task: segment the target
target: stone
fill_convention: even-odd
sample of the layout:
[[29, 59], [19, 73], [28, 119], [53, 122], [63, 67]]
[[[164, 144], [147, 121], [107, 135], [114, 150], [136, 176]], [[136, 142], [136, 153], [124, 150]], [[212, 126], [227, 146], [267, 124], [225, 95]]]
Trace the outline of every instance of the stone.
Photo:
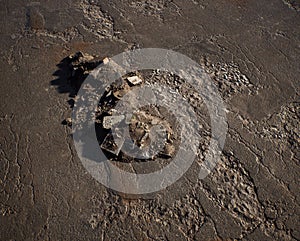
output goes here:
[[163, 154], [164, 155], [169, 158], [173, 156], [175, 152], [175, 147], [172, 145], [168, 143], [165, 145], [165, 146]]
[[120, 152], [124, 143], [125, 139], [121, 138], [114, 138], [113, 134], [111, 133], [109, 133], [105, 138], [100, 147], [105, 150], [113, 154], [118, 155]]
[[142, 83], [142, 80], [137, 76], [133, 76], [131, 77], [127, 77], [128, 82], [133, 85], [137, 85]]
[[108, 59], [107, 57], [103, 59], [103, 64], [105, 65], [109, 63], [109, 57]]
[[113, 126], [118, 124], [125, 118], [124, 115], [119, 115], [121, 116], [105, 116], [103, 119], [103, 123], [102, 121], [103, 127], [103, 128], [107, 129], [111, 129]]

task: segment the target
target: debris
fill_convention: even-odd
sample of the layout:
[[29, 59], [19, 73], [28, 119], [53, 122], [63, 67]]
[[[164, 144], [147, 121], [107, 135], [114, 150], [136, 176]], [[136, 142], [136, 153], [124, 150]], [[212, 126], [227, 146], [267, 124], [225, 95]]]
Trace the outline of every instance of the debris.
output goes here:
[[95, 57], [85, 53], [79, 52], [78, 52], [74, 54], [69, 56], [69, 59], [73, 61], [71, 62], [75, 62], [75, 64], [79, 64], [81, 62], [86, 62], [94, 60]]
[[113, 92], [113, 96], [119, 100], [128, 92], [124, 90], [118, 90]]
[[120, 99], [126, 94], [130, 91], [130, 86], [129, 88], [128, 84], [124, 83], [122, 83], [120, 87], [117, 87], [117, 89], [113, 91], [113, 96], [119, 100]]
[[108, 59], [107, 57], [103, 59], [103, 64], [105, 65], [109, 63], [109, 57]]
[[133, 76], [131, 77], [127, 77], [127, 79], [129, 82], [130, 83], [133, 85], [137, 85], [143, 82], [142, 81], [138, 76]]
[[167, 142], [164, 148], [164, 151], [160, 153], [161, 155], [167, 157], [167, 158], [171, 158], [174, 154], [175, 152], [175, 148], [172, 144], [168, 143]]
[[103, 119], [103, 128], [108, 129], [110, 129], [115, 125], [121, 122], [125, 117], [124, 115], [121, 115], [117, 116], [105, 116]]
[[[100, 124], [102, 131], [109, 130], [114, 127], [114, 134], [116, 134], [116, 129], [119, 129], [118, 138], [110, 132], [110, 133], [103, 137], [102, 142], [99, 143], [101, 148], [117, 156], [118, 156], [123, 145], [134, 148], [136, 146], [143, 150], [143, 155], [145, 155], [146, 159], [154, 159], [161, 152], [164, 154], [160, 156], [166, 158], [172, 157], [176, 147], [173, 145], [174, 133], [170, 124], [164, 117], [164, 114], [154, 108], [150, 110], [139, 110], [133, 114], [126, 114], [120, 115], [114, 108], [116, 103], [124, 97], [128, 93], [138, 85], [143, 84], [144, 80], [136, 74], [130, 74], [116, 80], [116, 81], [105, 88], [105, 93], [99, 103], [96, 122]], [[100, 64], [108, 64], [111, 60], [107, 57], [103, 59], [98, 56], [93, 56], [78, 51], [76, 54], [69, 56], [69, 66], [73, 72], [70, 81], [76, 92], [80, 89], [81, 84], [89, 73]], [[129, 125], [129, 136], [123, 136], [125, 129], [121, 128], [121, 123], [124, 124]], [[69, 121], [67, 125], [71, 126], [71, 121]]]
[[106, 97], [107, 97], [111, 96], [112, 92], [113, 91], [108, 91], [107, 95], [106, 93]]
[[102, 63], [106, 64], [109, 62], [109, 58], [103, 58], [97, 55], [90, 55], [86, 53], [81, 52], [77, 52], [77, 53], [67, 56], [69, 57], [65, 60], [68, 68], [70, 69], [70, 75], [68, 80], [74, 92], [71, 94], [74, 96], [76, 95], [87, 76], [96, 68]]
[[117, 110], [115, 109], [110, 109], [108, 112], [108, 114], [112, 116], [113, 115], [117, 113]]
[[129, 126], [129, 136], [124, 136], [124, 129], [119, 127], [114, 129], [115, 133], [114, 137], [110, 132], [106, 137], [100, 147], [109, 152], [118, 156], [124, 144], [128, 149], [133, 143], [141, 149], [143, 149], [143, 154], [145, 159], [154, 159], [157, 154], [157, 151], [162, 150], [160, 153], [161, 157], [168, 158], [172, 157], [175, 152], [175, 148], [170, 139], [167, 143], [166, 138], [167, 135], [171, 139], [173, 132], [168, 122], [156, 116], [151, 115], [148, 111], [138, 111], [133, 114], [109, 116], [104, 116], [102, 123], [103, 128], [109, 129], [123, 121]]
[[123, 136], [119, 134], [117, 128], [115, 130], [117, 134], [115, 136], [111, 133], [108, 134], [105, 138], [103, 142], [100, 147], [105, 150], [113, 154], [117, 155], [120, 153], [120, 149], [121, 150], [125, 140], [125, 139], [121, 137]]

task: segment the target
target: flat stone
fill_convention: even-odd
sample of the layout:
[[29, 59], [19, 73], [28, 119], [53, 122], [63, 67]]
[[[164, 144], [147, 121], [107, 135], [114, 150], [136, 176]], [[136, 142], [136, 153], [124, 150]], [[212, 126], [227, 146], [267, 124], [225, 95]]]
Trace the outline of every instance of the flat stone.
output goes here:
[[105, 116], [103, 119], [103, 128], [107, 129], [111, 129], [114, 125], [118, 124], [125, 118], [124, 115], [119, 115], [121, 116]]
[[127, 77], [127, 79], [129, 82], [130, 83], [133, 85], [137, 85], [142, 83], [142, 80], [137, 76], [133, 76], [131, 77]]

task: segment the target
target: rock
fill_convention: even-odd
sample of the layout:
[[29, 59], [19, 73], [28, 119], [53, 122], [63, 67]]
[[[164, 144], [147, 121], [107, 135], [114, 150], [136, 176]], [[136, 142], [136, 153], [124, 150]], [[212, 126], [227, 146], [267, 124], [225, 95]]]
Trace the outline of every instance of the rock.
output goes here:
[[116, 88], [113, 92], [113, 96], [119, 100], [130, 91], [130, 87], [127, 85], [129, 84], [123, 83], [120, 87]]
[[105, 138], [103, 142], [100, 147], [105, 150], [113, 154], [117, 155], [120, 153], [120, 149], [121, 150], [125, 140], [122, 138], [114, 138], [113, 134], [111, 133], [109, 133]]
[[105, 65], [109, 63], [109, 57], [108, 59], [107, 57], [103, 59], [103, 64]]
[[175, 152], [175, 147], [169, 143], [166, 143], [165, 148], [164, 146], [164, 151], [160, 154], [168, 158], [171, 158]]
[[103, 119], [103, 123], [102, 121], [103, 127], [103, 128], [107, 129], [111, 129], [112, 127], [113, 126], [119, 123], [125, 118], [124, 115], [119, 115], [121, 116], [105, 116]]
[[137, 85], [142, 83], [142, 80], [137, 76], [133, 76], [131, 77], [127, 77], [128, 82], [133, 85]]

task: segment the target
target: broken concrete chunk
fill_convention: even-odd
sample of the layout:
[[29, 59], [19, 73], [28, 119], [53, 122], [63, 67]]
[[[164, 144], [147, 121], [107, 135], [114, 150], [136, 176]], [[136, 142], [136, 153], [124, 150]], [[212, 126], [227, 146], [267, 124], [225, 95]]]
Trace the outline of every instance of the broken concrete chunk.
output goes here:
[[73, 61], [82, 62], [86, 62], [94, 60], [95, 57], [91, 55], [81, 52], [78, 52], [74, 54], [69, 56], [69, 58]]
[[171, 144], [167, 143], [166, 144], [164, 148], [164, 150], [161, 154], [166, 157], [169, 158], [170, 158], [174, 155], [175, 151], [175, 147]]
[[127, 79], [129, 82], [130, 83], [133, 85], [137, 85], [143, 82], [142, 81], [138, 76], [133, 76], [131, 77], [127, 77]]
[[[107, 113], [104, 117], [99, 119], [102, 123], [102, 127], [107, 130], [114, 128], [114, 135], [108, 134], [100, 145], [102, 149], [107, 151], [117, 156], [118, 156], [121, 149], [125, 144], [126, 150], [132, 151], [133, 156], [138, 155], [145, 155], [141, 158], [154, 159], [156, 155], [160, 155], [160, 157], [171, 158], [175, 152], [175, 147], [172, 143], [173, 130], [168, 121], [161, 116], [162, 113], [154, 108], [142, 110], [138, 110], [131, 114], [121, 114], [116, 111], [113, 106], [108, 104], [110, 100], [114, 103], [123, 98], [133, 88], [133, 85], [137, 85], [143, 82], [142, 79], [137, 76], [131, 76], [124, 79], [120, 78], [108, 87], [106, 89], [105, 98], [102, 104], [102, 113]], [[129, 125], [129, 132], [128, 132], [125, 125]], [[115, 132], [117, 128], [119, 132]], [[132, 100], [133, 103], [136, 100]]]
[[103, 64], [105, 65], [109, 63], [109, 57], [108, 59], [107, 57], [103, 59]]
[[94, 56], [88, 55], [90, 54], [83, 53], [82, 56], [83, 54], [82, 58], [79, 58], [80, 61], [88, 61], [86, 62], [94, 60]]
[[103, 127], [106, 129], [111, 129], [112, 127], [113, 126], [119, 123], [125, 118], [124, 115], [119, 115], [121, 116], [105, 116], [103, 119]]
[[105, 138], [103, 142], [100, 147], [105, 150], [113, 154], [117, 155], [120, 153], [120, 149], [121, 150], [125, 140], [122, 138], [114, 138], [113, 134], [111, 133], [109, 133]]
[[118, 99], [121, 99], [127, 92], [124, 90], [118, 90], [113, 92], [113, 96]]
[[119, 84], [121, 86], [119, 87], [114, 91], [113, 92], [113, 96], [118, 99], [120, 99], [130, 91], [130, 87], [125, 83], [123, 82]]

